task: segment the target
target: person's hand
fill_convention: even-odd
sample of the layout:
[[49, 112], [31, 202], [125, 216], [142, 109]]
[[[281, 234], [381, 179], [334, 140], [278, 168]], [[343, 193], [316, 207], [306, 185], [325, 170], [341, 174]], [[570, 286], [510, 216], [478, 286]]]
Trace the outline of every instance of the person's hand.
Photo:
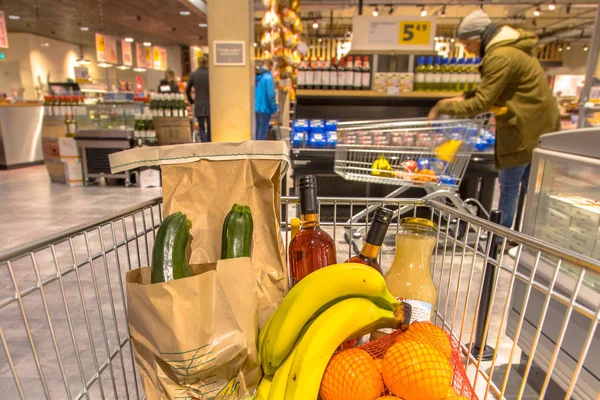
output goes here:
[[430, 111], [427, 118], [429, 119], [427, 120], [436, 120], [438, 116], [437, 103]]
[[440, 103], [452, 102], [456, 102], [465, 101], [464, 95], [463, 97], [462, 95], [460, 96], [451, 98], [447, 98], [440, 100]]

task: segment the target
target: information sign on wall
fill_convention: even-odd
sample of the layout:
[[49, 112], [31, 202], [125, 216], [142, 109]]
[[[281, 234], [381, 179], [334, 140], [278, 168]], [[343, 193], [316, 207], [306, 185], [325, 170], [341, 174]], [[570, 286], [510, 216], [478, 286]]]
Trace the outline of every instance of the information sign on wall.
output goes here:
[[373, 17], [371, 16], [354, 16], [353, 22], [352, 51], [433, 51], [435, 47], [435, 41], [434, 41], [436, 26], [436, 17], [386, 16]]
[[151, 47], [146, 47], [139, 43], [136, 43], [136, 66], [139, 68], [145, 68], [150, 69], [153, 67], [152, 58], [152, 52]]
[[241, 66], [245, 65], [245, 42], [241, 41], [214, 41], [214, 54], [213, 59], [214, 65], [231, 66]]
[[153, 68], [157, 70], [166, 70], [167, 68], [167, 58], [166, 49], [161, 47], [155, 46], [152, 48], [153, 52]]
[[133, 66], [132, 47], [131, 43], [127, 42], [123, 39], [121, 40], [122, 60], [122, 64], [128, 66]]
[[117, 64], [117, 51], [116, 40], [114, 37], [97, 33], [95, 35], [96, 43], [97, 61], [104, 63]]
[[6, 26], [5, 20], [4, 13], [3, 11], [0, 11], [0, 48], [8, 48], [8, 42]]

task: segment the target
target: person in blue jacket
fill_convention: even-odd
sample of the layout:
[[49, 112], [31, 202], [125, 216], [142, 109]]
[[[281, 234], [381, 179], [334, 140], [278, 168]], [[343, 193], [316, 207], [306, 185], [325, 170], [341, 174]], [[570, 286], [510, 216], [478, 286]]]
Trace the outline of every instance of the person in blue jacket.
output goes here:
[[256, 140], [265, 140], [269, 129], [269, 123], [271, 116], [278, 111], [275, 95], [275, 90], [273, 77], [270, 70], [273, 68], [273, 62], [270, 60], [265, 60], [262, 67], [258, 69], [256, 73], [255, 96], [256, 126]]

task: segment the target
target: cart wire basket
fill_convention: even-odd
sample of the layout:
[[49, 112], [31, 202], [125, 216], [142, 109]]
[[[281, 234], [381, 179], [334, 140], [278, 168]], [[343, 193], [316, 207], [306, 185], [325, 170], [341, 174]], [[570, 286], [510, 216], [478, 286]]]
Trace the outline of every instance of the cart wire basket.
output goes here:
[[474, 148], [475, 141], [481, 129], [489, 123], [490, 113], [480, 115], [473, 119], [451, 119], [435, 121], [429, 121], [425, 119], [369, 121], [342, 123], [338, 125], [338, 141], [335, 154], [334, 171], [344, 179], [368, 183], [374, 183], [398, 186], [440, 187], [458, 189]]
[[[600, 295], [589, 286], [589, 277], [600, 272], [599, 262], [499, 226], [436, 201], [389, 198], [374, 199], [320, 198], [320, 206], [333, 207], [334, 220], [321, 225], [336, 241], [338, 262], [343, 262], [354, 252], [343, 238], [345, 229], [369, 225], [368, 214], [359, 219], [336, 218], [338, 212], [380, 205], [403, 211], [389, 228], [394, 234], [399, 230], [399, 216], [412, 215], [425, 216], [438, 224], [437, 246], [431, 261], [432, 273], [438, 293], [433, 321], [459, 341], [467, 373], [479, 399], [596, 399], [600, 389], [598, 332]], [[4, 399], [145, 399], [135, 362], [126, 317], [125, 272], [148, 265], [156, 233], [162, 219], [160, 197], [94, 222], [0, 253], [0, 397]], [[474, 244], [452, 232], [447, 225], [456, 219], [476, 234]], [[395, 244], [386, 242], [382, 248], [380, 262], [385, 272], [388, 268], [395, 252]], [[298, 205], [298, 198], [282, 198], [282, 215], [293, 215]], [[281, 221], [281, 233], [286, 251], [290, 238], [289, 223]], [[211, 386], [207, 382], [201, 399], [211, 399]], [[507, 253], [510, 240], [519, 244]], [[576, 341], [568, 340], [576, 334], [584, 339]]]

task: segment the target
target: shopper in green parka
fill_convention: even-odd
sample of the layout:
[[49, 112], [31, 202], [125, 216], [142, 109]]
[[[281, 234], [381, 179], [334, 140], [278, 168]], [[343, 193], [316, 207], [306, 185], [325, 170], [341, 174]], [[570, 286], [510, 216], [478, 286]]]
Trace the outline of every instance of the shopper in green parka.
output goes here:
[[540, 135], [560, 130], [560, 118], [559, 111], [543, 70], [538, 61], [532, 54], [537, 42], [537, 37], [532, 33], [513, 29], [507, 26], [499, 27], [481, 10], [476, 10], [466, 17], [459, 26], [458, 38], [468, 51], [482, 58], [480, 70], [481, 80], [477, 90], [459, 97], [440, 101], [430, 112], [429, 119], [435, 119], [440, 114], [464, 117], [470, 117], [497, 108], [503, 109], [503, 113], [496, 116], [496, 130], [495, 163], [499, 170], [500, 190], [500, 201], [499, 208], [503, 213], [502, 225], [512, 227], [516, 210], [520, 183], [526, 189], [528, 181], [532, 152], [537, 145]]

